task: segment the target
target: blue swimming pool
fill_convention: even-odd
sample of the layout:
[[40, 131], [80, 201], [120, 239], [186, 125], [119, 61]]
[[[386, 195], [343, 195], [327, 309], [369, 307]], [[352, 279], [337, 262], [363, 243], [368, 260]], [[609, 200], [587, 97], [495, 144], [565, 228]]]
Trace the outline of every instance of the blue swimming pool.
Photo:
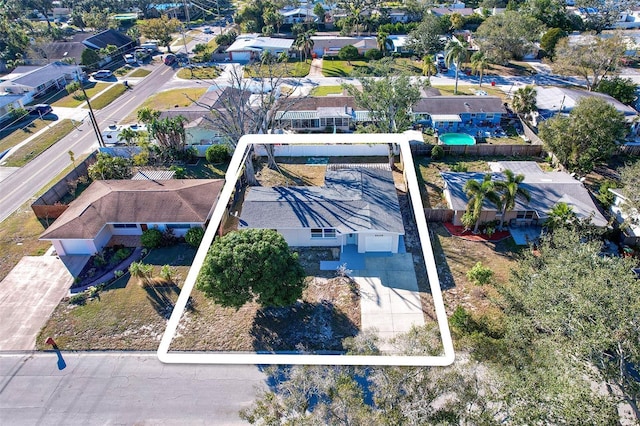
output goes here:
[[475, 145], [476, 141], [474, 137], [467, 134], [459, 133], [447, 133], [439, 136], [439, 140], [442, 144], [449, 145]]

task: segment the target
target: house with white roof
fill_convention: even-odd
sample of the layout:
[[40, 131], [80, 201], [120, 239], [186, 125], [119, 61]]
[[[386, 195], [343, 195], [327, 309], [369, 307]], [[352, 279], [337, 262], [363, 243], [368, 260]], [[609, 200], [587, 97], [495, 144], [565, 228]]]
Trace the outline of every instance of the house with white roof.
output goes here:
[[621, 225], [621, 230], [623, 234], [623, 244], [636, 245], [640, 243], [640, 214], [636, 210], [626, 211], [623, 207], [627, 199], [620, 189], [609, 188], [609, 191], [615, 195], [614, 202], [611, 207], [611, 211], [615, 216], [617, 223]]
[[36, 98], [41, 96], [51, 91], [62, 90], [69, 82], [82, 79], [84, 74], [80, 66], [61, 62], [55, 62], [42, 66], [22, 66], [18, 67], [11, 73], [3, 77], [2, 81], [0, 81], [0, 92], [6, 94], [17, 95], [21, 96], [23, 105], [31, 102]]
[[11, 118], [11, 111], [17, 109], [23, 108], [22, 97], [21, 95], [0, 94], [0, 122], [6, 121]]
[[289, 52], [293, 44], [293, 40], [289, 39], [268, 37], [264, 37], [257, 34], [241, 34], [236, 39], [233, 44], [226, 49], [231, 61], [246, 62], [259, 59], [264, 52], [269, 52], [276, 56], [284, 52]]

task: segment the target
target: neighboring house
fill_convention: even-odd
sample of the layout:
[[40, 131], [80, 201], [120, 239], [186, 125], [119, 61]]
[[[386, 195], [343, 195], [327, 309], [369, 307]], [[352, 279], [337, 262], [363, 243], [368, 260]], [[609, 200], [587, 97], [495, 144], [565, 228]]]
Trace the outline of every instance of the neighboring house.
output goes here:
[[263, 52], [270, 52], [276, 57], [283, 52], [290, 52], [294, 40], [281, 38], [263, 37], [257, 34], [241, 34], [236, 39], [233, 44], [226, 49], [231, 61], [244, 62], [248, 62], [252, 60], [259, 60]]
[[393, 53], [405, 54], [409, 54], [413, 51], [405, 47], [408, 37], [405, 35], [388, 35], [386, 46], [389, 51]]
[[171, 229], [176, 236], [183, 236], [191, 227], [204, 227], [212, 213], [225, 180], [203, 180], [189, 179], [160, 181], [144, 180], [117, 180], [95, 181], [83, 192], [53, 224], [42, 233], [40, 240], [51, 241], [58, 255], [91, 255], [101, 251], [114, 235], [141, 235], [144, 230], [154, 228], [162, 231]]
[[284, 17], [283, 24], [290, 24], [288, 25], [299, 23], [316, 22], [320, 21], [313, 11], [313, 5], [310, 9], [301, 7], [289, 10], [284, 10], [280, 11], [281, 15]]
[[638, 112], [633, 108], [622, 103], [607, 94], [582, 90], [559, 87], [546, 87], [536, 86], [536, 102], [539, 118], [545, 120], [559, 114], [569, 114], [576, 105], [580, 99], [587, 97], [596, 97], [604, 100], [625, 116], [625, 119], [629, 127], [630, 136], [637, 136], [640, 131]]
[[498, 126], [502, 117], [507, 112], [501, 98], [489, 96], [434, 96], [421, 98], [412, 108], [415, 123], [421, 124], [445, 132], [455, 132], [466, 126]]
[[120, 139], [120, 133], [125, 129], [130, 129], [136, 132], [146, 132], [147, 130], [146, 126], [142, 124], [121, 125], [117, 125], [113, 124], [115, 125], [110, 125], [102, 131], [103, 138], [106, 145], [115, 145], [126, 144], [126, 142]]
[[347, 245], [356, 245], [358, 252], [385, 252], [398, 253], [401, 237], [404, 233], [402, 217], [392, 173], [386, 164], [379, 164], [372, 167], [347, 165], [336, 165], [327, 168], [324, 186], [250, 187], [246, 193], [240, 217], [240, 228], [274, 229], [283, 235], [288, 244], [295, 247], [321, 246], [330, 247], [343, 247]]
[[[544, 172], [535, 162], [521, 161], [506, 161], [498, 163], [496, 170], [504, 170], [509, 169], [516, 174], [523, 174], [525, 178], [520, 187], [527, 190], [530, 195], [530, 202], [518, 197], [513, 211], [506, 212], [504, 222], [516, 225], [521, 224], [541, 224], [555, 205], [562, 202], [568, 204], [580, 219], [586, 219], [590, 217], [594, 225], [602, 227], [607, 226], [607, 220], [602, 216], [587, 190], [581, 182], [564, 172]], [[444, 194], [450, 209], [454, 210], [453, 225], [462, 225], [462, 216], [467, 209], [468, 199], [464, 190], [467, 180], [474, 179], [481, 181], [486, 173], [468, 173], [444, 172], [440, 174], [445, 182]], [[481, 223], [501, 219], [500, 213], [494, 205], [486, 201], [480, 217]], [[499, 171], [492, 174], [494, 180], [504, 179], [504, 175]]]
[[64, 59], [73, 58], [77, 64], [81, 63], [81, 58], [82, 52], [88, 47], [83, 44], [83, 41], [93, 36], [90, 33], [78, 32], [72, 36], [69, 40], [61, 41], [55, 41], [47, 44], [43, 50], [43, 56], [49, 61], [59, 61]]
[[376, 37], [357, 37], [335, 36], [326, 36], [313, 36], [310, 38], [314, 41], [313, 51], [318, 57], [333, 56], [337, 56], [341, 48], [348, 45], [352, 45], [357, 48], [358, 52], [362, 55], [369, 50], [378, 48], [378, 45]]
[[31, 102], [36, 98], [42, 96], [51, 91], [62, 90], [70, 82], [76, 80], [80, 80], [84, 75], [80, 66], [58, 62], [54, 62], [43, 66], [22, 66], [18, 67], [11, 73], [3, 77], [3, 81], [0, 82], [0, 91], [7, 94], [18, 95], [22, 96], [22, 103], [25, 105]]
[[616, 220], [621, 226], [621, 230], [624, 236], [623, 243], [629, 245], [636, 245], [640, 243], [640, 215], [636, 210], [633, 215], [633, 220], [630, 219], [627, 213], [623, 211], [623, 205], [626, 201], [625, 197], [619, 189], [609, 189], [615, 196], [614, 202], [611, 208], [611, 212], [615, 215]]
[[451, 15], [456, 13], [464, 17], [472, 16], [476, 12], [471, 8], [464, 8], [442, 7], [438, 8], [433, 8], [429, 9], [429, 13], [430, 13], [438, 17], [441, 17], [447, 15]]
[[357, 121], [361, 121], [368, 116], [368, 111], [357, 111], [353, 96], [326, 96], [324, 97], [305, 97], [298, 100], [291, 98], [292, 102], [288, 105], [286, 110], [276, 112], [274, 127], [284, 129], [289, 129], [299, 131], [306, 131], [310, 130], [331, 132], [336, 130], [345, 131], [353, 130]]
[[86, 39], [82, 42], [86, 47], [96, 50], [100, 50], [105, 48], [110, 45], [114, 46], [118, 49], [109, 56], [105, 57], [100, 66], [105, 63], [111, 62], [113, 60], [120, 59], [123, 54], [135, 48], [136, 42], [124, 34], [112, 29], [108, 29], [92, 36]]
[[11, 114], [12, 110], [17, 109], [23, 108], [22, 97], [21, 95], [0, 94], [0, 122], [3, 122], [7, 120], [11, 119]]

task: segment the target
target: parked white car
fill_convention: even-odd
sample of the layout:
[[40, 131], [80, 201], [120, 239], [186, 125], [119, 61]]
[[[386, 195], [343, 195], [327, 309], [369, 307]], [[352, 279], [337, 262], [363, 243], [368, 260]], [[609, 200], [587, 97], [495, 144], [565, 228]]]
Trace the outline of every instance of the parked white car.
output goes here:
[[130, 64], [136, 63], [137, 61], [133, 54], [125, 54], [124, 57], [125, 63]]
[[104, 79], [109, 78], [114, 74], [109, 70], [99, 70], [92, 75], [94, 79]]

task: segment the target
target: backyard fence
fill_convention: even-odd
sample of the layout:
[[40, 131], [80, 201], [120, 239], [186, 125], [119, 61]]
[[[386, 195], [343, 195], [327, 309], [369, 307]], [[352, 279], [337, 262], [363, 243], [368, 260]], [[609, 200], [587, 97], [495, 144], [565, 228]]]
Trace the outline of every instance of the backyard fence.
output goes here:
[[428, 222], [438, 222], [443, 223], [448, 222], [452, 222], [456, 211], [449, 209], [424, 209], [425, 217]]
[[78, 179], [84, 178], [88, 178], [88, 167], [97, 161], [95, 152], [77, 166], [63, 178], [36, 200], [31, 206], [37, 218], [46, 220], [58, 218], [69, 206], [60, 202], [63, 198], [71, 193], [70, 192], [77, 184]]
[[[477, 144], [475, 145], [440, 145], [443, 149], [446, 155], [464, 155], [487, 156], [539, 156], [543, 153], [542, 145], [505, 145], [483, 144]], [[411, 145], [411, 150], [413, 155], [421, 155], [430, 156], [433, 145], [424, 144], [422, 145]]]

